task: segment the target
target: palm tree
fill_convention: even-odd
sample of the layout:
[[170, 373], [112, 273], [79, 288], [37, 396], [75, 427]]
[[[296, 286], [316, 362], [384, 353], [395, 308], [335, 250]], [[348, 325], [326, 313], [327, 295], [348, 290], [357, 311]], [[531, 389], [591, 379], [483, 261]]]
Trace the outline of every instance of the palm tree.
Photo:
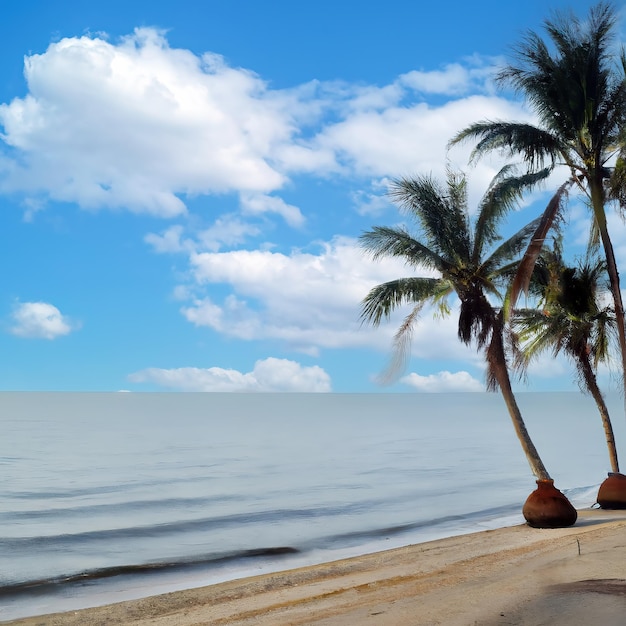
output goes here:
[[606, 275], [605, 261], [589, 258], [575, 267], [569, 267], [564, 263], [558, 242], [552, 251], [543, 250], [537, 262], [533, 275], [532, 286], [539, 296], [539, 305], [537, 309], [526, 308], [515, 311], [512, 318], [512, 324], [522, 345], [518, 364], [524, 372], [532, 359], [550, 349], [555, 356], [562, 351], [572, 359], [578, 372], [582, 389], [586, 389], [594, 399], [601, 417], [606, 439], [612, 471], [619, 474], [618, 457], [612, 425], [607, 407], [597, 382], [595, 372], [599, 363], [608, 359], [610, 337], [615, 325], [615, 317], [611, 308], [602, 305], [600, 298], [602, 283]]
[[525, 97], [539, 120], [537, 124], [502, 121], [486, 121], [475, 123], [457, 134], [451, 141], [451, 145], [468, 140], [477, 141], [472, 154], [473, 160], [495, 149], [509, 156], [520, 155], [532, 171], [547, 164], [548, 172], [558, 165], [568, 167], [569, 175], [543, 213], [543, 218], [524, 257], [511, 291], [513, 305], [522, 289], [527, 289], [533, 267], [548, 232], [569, 190], [577, 189], [583, 194], [592, 210], [595, 232], [602, 241], [614, 304], [624, 379], [624, 388], [626, 393], [626, 332], [624, 324], [624, 311], [615, 256], [607, 225], [605, 209], [612, 199], [622, 204], [626, 201], [626, 56], [624, 51], [617, 57], [612, 47], [616, 28], [616, 12], [610, 4], [603, 2], [590, 9], [588, 20], [584, 23], [571, 14], [557, 13], [553, 20], [546, 20], [545, 26], [549, 39], [548, 43], [531, 30], [515, 49], [513, 61], [498, 73], [497, 79], [500, 84], [511, 86]]
[[[509, 275], [523, 249], [537, 226], [536, 222], [526, 226], [504, 242], [500, 242], [498, 228], [504, 216], [520, 198], [522, 190], [534, 184], [542, 175], [510, 176], [511, 168], [503, 168], [482, 198], [476, 219], [469, 218], [465, 177], [449, 173], [446, 186], [429, 177], [399, 179], [392, 184], [390, 196], [417, 221], [421, 231], [419, 240], [403, 227], [375, 227], [361, 236], [362, 248], [376, 260], [385, 257], [400, 257], [412, 270], [427, 269], [438, 273], [436, 277], [413, 276], [397, 279], [374, 287], [362, 302], [362, 321], [378, 325], [399, 307], [408, 303], [412, 308], [395, 336], [396, 365], [403, 362], [412, 330], [423, 307], [429, 303], [437, 306], [442, 314], [449, 314], [448, 297], [455, 293], [460, 301], [458, 336], [464, 344], [475, 343], [485, 354], [487, 366], [487, 386], [489, 390], [500, 388], [516, 432], [532, 471], [540, 482], [553, 483], [528, 433], [511, 387], [505, 349], [503, 310], [493, 305], [490, 299], [501, 299], [502, 279]], [[551, 505], [558, 499], [562, 508], [556, 513], [542, 509], [536, 514], [525, 505], [524, 512], [529, 524], [537, 526], [569, 526], [576, 521], [576, 511], [562, 493], [552, 487]]]

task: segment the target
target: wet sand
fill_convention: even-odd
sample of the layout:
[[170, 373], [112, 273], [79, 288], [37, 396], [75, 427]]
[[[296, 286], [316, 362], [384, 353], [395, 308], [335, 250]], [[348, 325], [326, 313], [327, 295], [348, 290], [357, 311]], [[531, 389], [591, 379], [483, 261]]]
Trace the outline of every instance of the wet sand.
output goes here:
[[300, 625], [355, 626], [478, 625], [482, 626], [519, 625], [588, 625], [609, 626], [626, 624], [626, 511], [597, 510], [580, 511], [576, 525], [567, 529], [539, 530], [523, 525], [454, 537], [315, 566], [265, 575], [96, 608], [3, 622], [23, 626], [197, 626]]

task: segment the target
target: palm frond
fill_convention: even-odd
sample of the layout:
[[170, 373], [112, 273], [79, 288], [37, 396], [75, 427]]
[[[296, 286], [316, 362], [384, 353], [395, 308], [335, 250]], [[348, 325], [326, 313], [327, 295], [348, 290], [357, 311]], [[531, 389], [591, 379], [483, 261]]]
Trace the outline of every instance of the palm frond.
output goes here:
[[527, 248], [533, 234], [537, 232], [538, 227], [540, 223], [540, 218], [537, 218], [522, 228], [502, 243], [482, 262], [482, 274], [493, 279], [501, 278], [510, 275], [511, 267], [510, 261], [514, 263], [516, 267], [519, 267], [519, 257], [523, 250]]
[[[446, 298], [452, 291], [450, 284], [444, 280], [440, 280], [437, 285], [432, 285], [431, 295], [417, 302], [405, 319], [394, 336], [392, 354], [389, 363], [383, 372], [379, 375], [378, 380], [381, 384], [389, 384], [395, 381], [400, 373], [405, 371], [409, 353], [409, 349], [412, 338], [413, 329], [425, 304], [429, 301], [436, 306], [438, 314], [442, 316], [449, 314], [450, 310], [446, 303]], [[426, 284], [423, 291], [427, 290]]]
[[607, 281], [606, 262], [590, 256], [575, 267], [566, 265], [561, 254], [559, 241], [552, 250], [543, 250], [535, 268], [533, 283], [540, 297], [539, 308], [515, 310], [511, 318], [511, 324], [519, 340], [524, 357], [515, 364], [524, 369], [532, 359], [549, 349], [555, 355], [562, 351], [575, 363], [582, 389], [589, 385], [589, 378], [600, 362], [608, 359], [610, 339], [615, 335], [616, 327], [615, 315], [610, 307], [599, 307], [599, 297]]
[[611, 69], [609, 65], [612, 53], [610, 45], [616, 20], [613, 8], [609, 4], [602, 3], [591, 9], [588, 21], [584, 24], [570, 12], [557, 12], [554, 18], [545, 22], [545, 29], [553, 45], [554, 54], [537, 33], [530, 31], [515, 50], [515, 60], [500, 73], [499, 82], [509, 84], [528, 99], [540, 118], [543, 126], [569, 141], [572, 147], [578, 143], [578, 153], [582, 156], [585, 149], [585, 133], [594, 138], [591, 142], [596, 145], [605, 126], [606, 118], [602, 111], [611, 86]]
[[448, 145], [452, 146], [472, 140], [477, 142], [471, 153], [471, 162], [475, 161], [489, 152], [496, 151], [509, 158], [521, 155], [526, 163], [534, 170], [541, 169], [545, 167], [552, 169], [559, 158], [563, 156], [565, 149], [558, 137], [544, 129], [526, 123], [487, 120], [475, 123], [455, 135]]
[[[617, 202], [622, 213], [626, 212], [626, 146], [622, 153], [617, 159], [608, 184], [608, 190], [609, 198]], [[624, 127], [626, 130], [626, 125]], [[624, 141], [626, 142], [626, 137]]]
[[493, 180], [479, 206], [479, 212], [474, 230], [475, 234], [473, 257], [475, 262], [481, 258], [485, 247], [495, 242], [499, 237], [499, 231], [498, 227], [503, 216], [512, 210], [523, 197], [524, 192], [529, 191], [542, 182], [550, 175], [550, 168], [545, 168], [537, 172], [530, 172], [520, 175], [515, 175], [515, 170], [511, 164], [503, 167]]
[[417, 304], [406, 317], [396, 333], [394, 337], [392, 354], [389, 363], [385, 369], [377, 378], [379, 383], [385, 385], [390, 384], [396, 380], [399, 374], [405, 371], [412, 337], [413, 329], [423, 306]]
[[385, 257], [401, 257], [409, 266], [445, 271], [450, 263], [435, 251], [415, 239], [403, 228], [377, 226], [362, 234], [359, 240], [361, 246], [375, 261]]
[[443, 257], [452, 260], [458, 258], [468, 258], [470, 253], [470, 234], [467, 210], [467, 199], [466, 182], [463, 176], [449, 173], [445, 186], [429, 176], [422, 176], [398, 179], [392, 182], [388, 195], [393, 201], [406, 210], [417, 220], [425, 239], [425, 244]]
[[549, 231], [560, 218], [567, 195], [569, 189], [574, 182], [570, 179], [561, 185], [548, 204], [538, 223], [535, 231], [520, 263], [518, 270], [509, 290], [506, 303], [507, 309], [516, 303], [522, 291], [527, 292], [536, 260], [543, 247]]
[[378, 285], [371, 289], [362, 302], [361, 313], [362, 323], [369, 323], [375, 326], [379, 325], [383, 319], [388, 319], [392, 312], [401, 306], [408, 303], [418, 304], [422, 306], [429, 300], [439, 300], [449, 287], [445, 280], [433, 278], [409, 277], [391, 281]]

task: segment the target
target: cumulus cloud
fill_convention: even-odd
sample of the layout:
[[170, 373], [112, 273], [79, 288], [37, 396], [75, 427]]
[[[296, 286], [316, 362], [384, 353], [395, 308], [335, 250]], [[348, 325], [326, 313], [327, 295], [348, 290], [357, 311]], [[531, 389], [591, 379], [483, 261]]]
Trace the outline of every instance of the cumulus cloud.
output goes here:
[[[517, 105], [503, 99], [481, 95], [471, 95], [434, 106], [424, 102], [387, 108], [383, 110], [356, 112], [333, 124], [328, 124], [315, 138], [316, 144], [334, 153], [344, 169], [355, 175], [376, 178], [388, 176], [398, 177], [420, 173], [430, 173], [443, 178], [447, 167], [466, 168], [471, 146], [456, 146], [453, 151], [448, 151], [448, 142], [459, 130], [480, 119], [511, 119], [526, 120], [530, 117]], [[473, 167], [470, 192], [473, 199], [479, 197], [474, 187], [483, 194], [501, 163], [497, 157], [491, 160], [482, 160]]]
[[[494, 60], [471, 59], [431, 71], [411, 71], [384, 86], [312, 81], [285, 90], [272, 89], [264, 79], [249, 69], [231, 67], [220, 55], [171, 48], [163, 32], [144, 27], [116, 43], [99, 36], [67, 38], [50, 45], [46, 52], [25, 58], [26, 96], [0, 106], [4, 154], [0, 156], [0, 191], [21, 193], [31, 213], [43, 209], [46, 199], [73, 202], [86, 209], [110, 208], [174, 217], [186, 213], [185, 197], [206, 194], [231, 194], [238, 202], [236, 211], [218, 217], [208, 228], [197, 227], [199, 216], [147, 235], [145, 240], [156, 252], [188, 255], [190, 280], [176, 288], [174, 295], [184, 303], [181, 312], [192, 324], [244, 340], [277, 339], [309, 355], [322, 349], [366, 346], [388, 351], [402, 314], [375, 330], [359, 324], [359, 304], [373, 285], [413, 272], [396, 260], [368, 262], [354, 241], [340, 237], [301, 249], [279, 252], [266, 243], [240, 250], [262, 234], [262, 222], [274, 216], [299, 229], [310, 223], [302, 210], [279, 195], [299, 177], [336, 177], [350, 183], [346, 204], [363, 216], [383, 211], [389, 206], [384, 192], [390, 178], [420, 172], [443, 176], [449, 159], [466, 165], [469, 146], [447, 150], [447, 142], [456, 131], [479, 118], [528, 119], [528, 114], [514, 103], [492, 96], [489, 79]], [[420, 357], [468, 354], [456, 339], [455, 318], [434, 323], [426, 310], [414, 332], [413, 353]], [[496, 166], [482, 161], [473, 171], [470, 188], [484, 192]], [[454, 100], [425, 102], [425, 95], [454, 96]]]
[[70, 333], [73, 329], [72, 325], [67, 317], [61, 314], [58, 308], [51, 304], [43, 302], [25, 302], [19, 304], [12, 313], [12, 317], [14, 324], [10, 329], [11, 333], [17, 336], [27, 338], [39, 338], [51, 340]]
[[[378, 328], [362, 325], [359, 318], [361, 301], [374, 285], [415, 272], [396, 259], [384, 259], [376, 263], [364, 256], [356, 241], [348, 238], [336, 238], [330, 242], [323, 242], [310, 251], [294, 250], [290, 254], [268, 250], [242, 250], [195, 253], [190, 256], [190, 270], [194, 282], [179, 294], [188, 300], [180, 309], [186, 319], [198, 327], [207, 327], [221, 334], [243, 340], [279, 339], [292, 349], [315, 356], [323, 348], [372, 347], [385, 353], [390, 353], [394, 335], [406, 312], [399, 312]], [[433, 312], [425, 309], [413, 333], [413, 354], [420, 359], [448, 356], [456, 358], [475, 358], [475, 352], [466, 348], [458, 341], [454, 313], [449, 318], [433, 320]], [[214, 285], [226, 286], [229, 293], [221, 299], [214, 293]], [[422, 275], [433, 275], [425, 270]]]
[[373, 285], [383, 281], [383, 277], [405, 271], [401, 263], [391, 260], [378, 263], [368, 262], [353, 240], [339, 238], [330, 243], [322, 243], [315, 252], [294, 251], [288, 254], [266, 250], [238, 250], [221, 253], [204, 252], [190, 255], [191, 271], [198, 286], [207, 286], [217, 283], [230, 285], [232, 292], [221, 303], [208, 296], [198, 298], [181, 310], [187, 319], [198, 326], [207, 326], [222, 333], [243, 339], [280, 338], [296, 348], [311, 353], [319, 347], [345, 347], [365, 344], [369, 341], [367, 329], [361, 329], [359, 319], [359, 303]]
[[193, 232], [187, 231], [183, 225], [177, 224], [169, 227], [159, 233], [148, 233], [143, 239], [158, 253], [186, 253], [190, 254], [199, 250], [216, 252], [225, 247], [230, 248], [243, 244], [250, 238], [259, 236], [263, 230], [257, 225], [246, 222], [233, 215], [226, 214], [216, 219], [210, 227]]
[[186, 50], [170, 48], [163, 34], [153, 29], [139, 29], [116, 45], [98, 37], [67, 38], [50, 45], [47, 52], [26, 57], [25, 76], [30, 93], [0, 107], [0, 122], [4, 128], [3, 141], [22, 157], [17, 160], [3, 159], [3, 188], [75, 203], [85, 208], [121, 208], [168, 217], [183, 213], [186, 209], [178, 194], [218, 193], [233, 191], [264, 193], [280, 188], [286, 178], [269, 163], [274, 144], [287, 140], [293, 132], [290, 119], [277, 100], [267, 97], [267, 85], [253, 72], [229, 67], [219, 55], [207, 54], [199, 57]]
[[[447, 158], [446, 143], [456, 130], [479, 118], [523, 118], [523, 112], [510, 102], [490, 95], [489, 78], [494, 60], [475, 58], [434, 71], [411, 71], [385, 86], [312, 81], [287, 89], [273, 89], [253, 70], [230, 67], [222, 57], [210, 52], [200, 55], [170, 46], [164, 33], [152, 28], [142, 28], [114, 43], [102, 36], [66, 38], [50, 45], [45, 52], [25, 58], [26, 96], [0, 106], [0, 119], [6, 151], [0, 159], [0, 190], [22, 193], [30, 216], [45, 206], [46, 199], [73, 202], [86, 209], [114, 208], [172, 218], [186, 212], [186, 195], [234, 193], [240, 200], [240, 210], [249, 215], [268, 214], [281, 216], [290, 226], [301, 227], [305, 219], [300, 209], [277, 195], [294, 174], [355, 176], [380, 178], [422, 171], [442, 173]], [[456, 100], [434, 106], [418, 100], [423, 93], [455, 95]], [[478, 168], [484, 182], [490, 179], [494, 169], [483, 165]]]
[[413, 373], [401, 378], [400, 382], [410, 386], [421, 392], [477, 392], [486, 390], [483, 384], [465, 371], [456, 372], [442, 371], [440, 373], [424, 376]]
[[243, 373], [236, 370], [213, 367], [204, 369], [190, 367], [170, 369], [149, 368], [132, 374], [128, 377], [131, 382], [140, 383], [150, 382], [162, 387], [184, 391], [223, 392], [331, 392], [330, 376], [319, 366], [304, 366], [294, 361], [270, 357], [256, 362], [252, 372]]
[[184, 229], [182, 225], [176, 225], [168, 228], [160, 234], [152, 233], [147, 234], [144, 239], [158, 253], [177, 253], [189, 249], [190, 242], [185, 242], [181, 240]]
[[257, 194], [242, 194], [241, 199], [241, 206], [244, 213], [255, 215], [266, 213], [275, 213], [281, 215], [289, 225], [296, 227], [302, 226], [304, 222], [304, 218], [299, 208], [289, 204], [279, 197]]
[[391, 179], [384, 177], [381, 179], [374, 179], [371, 183], [371, 192], [364, 189], [358, 189], [351, 194], [353, 203], [358, 214], [365, 216], [374, 216], [382, 213], [390, 207], [391, 203], [390, 199], [386, 195], [389, 190]]
[[217, 251], [224, 247], [231, 248], [242, 244], [252, 237], [256, 237], [262, 233], [261, 228], [254, 224], [243, 221], [233, 215], [225, 215], [215, 220], [212, 226], [199, 232], [197, 239], [199, 244], [202, 249], [212, 251]]
[[469, 58], [464, 64], [454, 63], [446, 65], [440, 70], [422, 71], [414, 70], [400, 76], [398, 80], [399, 84], [405, 86], [422, 93], [452, 96], [458, 96], [474, 90], [490, 90], [490, 80], [494, 72], [494, 68], [501, 60], [493, 59]]

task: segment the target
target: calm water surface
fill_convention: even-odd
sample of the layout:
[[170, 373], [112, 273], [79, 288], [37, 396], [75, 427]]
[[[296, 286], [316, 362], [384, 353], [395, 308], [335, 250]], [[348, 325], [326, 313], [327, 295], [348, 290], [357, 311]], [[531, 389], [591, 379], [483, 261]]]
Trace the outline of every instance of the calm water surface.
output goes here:
[[[100, 604], [448, 536], [522, 522], [521, 505], [535, 485], [501, 399], [497, 394], [262, 394], [0, 393], [0, 472], [0, 620]], [[557, 484], [579, 507], [593, 505], [598, 485], [610, 470], [600, 420], [591, 400], [578, 394], [525, 394], [518, 397], [531, 434]], [[609, 397], [618, 442], [623, 441], [626, 422], [620, 397]]]

